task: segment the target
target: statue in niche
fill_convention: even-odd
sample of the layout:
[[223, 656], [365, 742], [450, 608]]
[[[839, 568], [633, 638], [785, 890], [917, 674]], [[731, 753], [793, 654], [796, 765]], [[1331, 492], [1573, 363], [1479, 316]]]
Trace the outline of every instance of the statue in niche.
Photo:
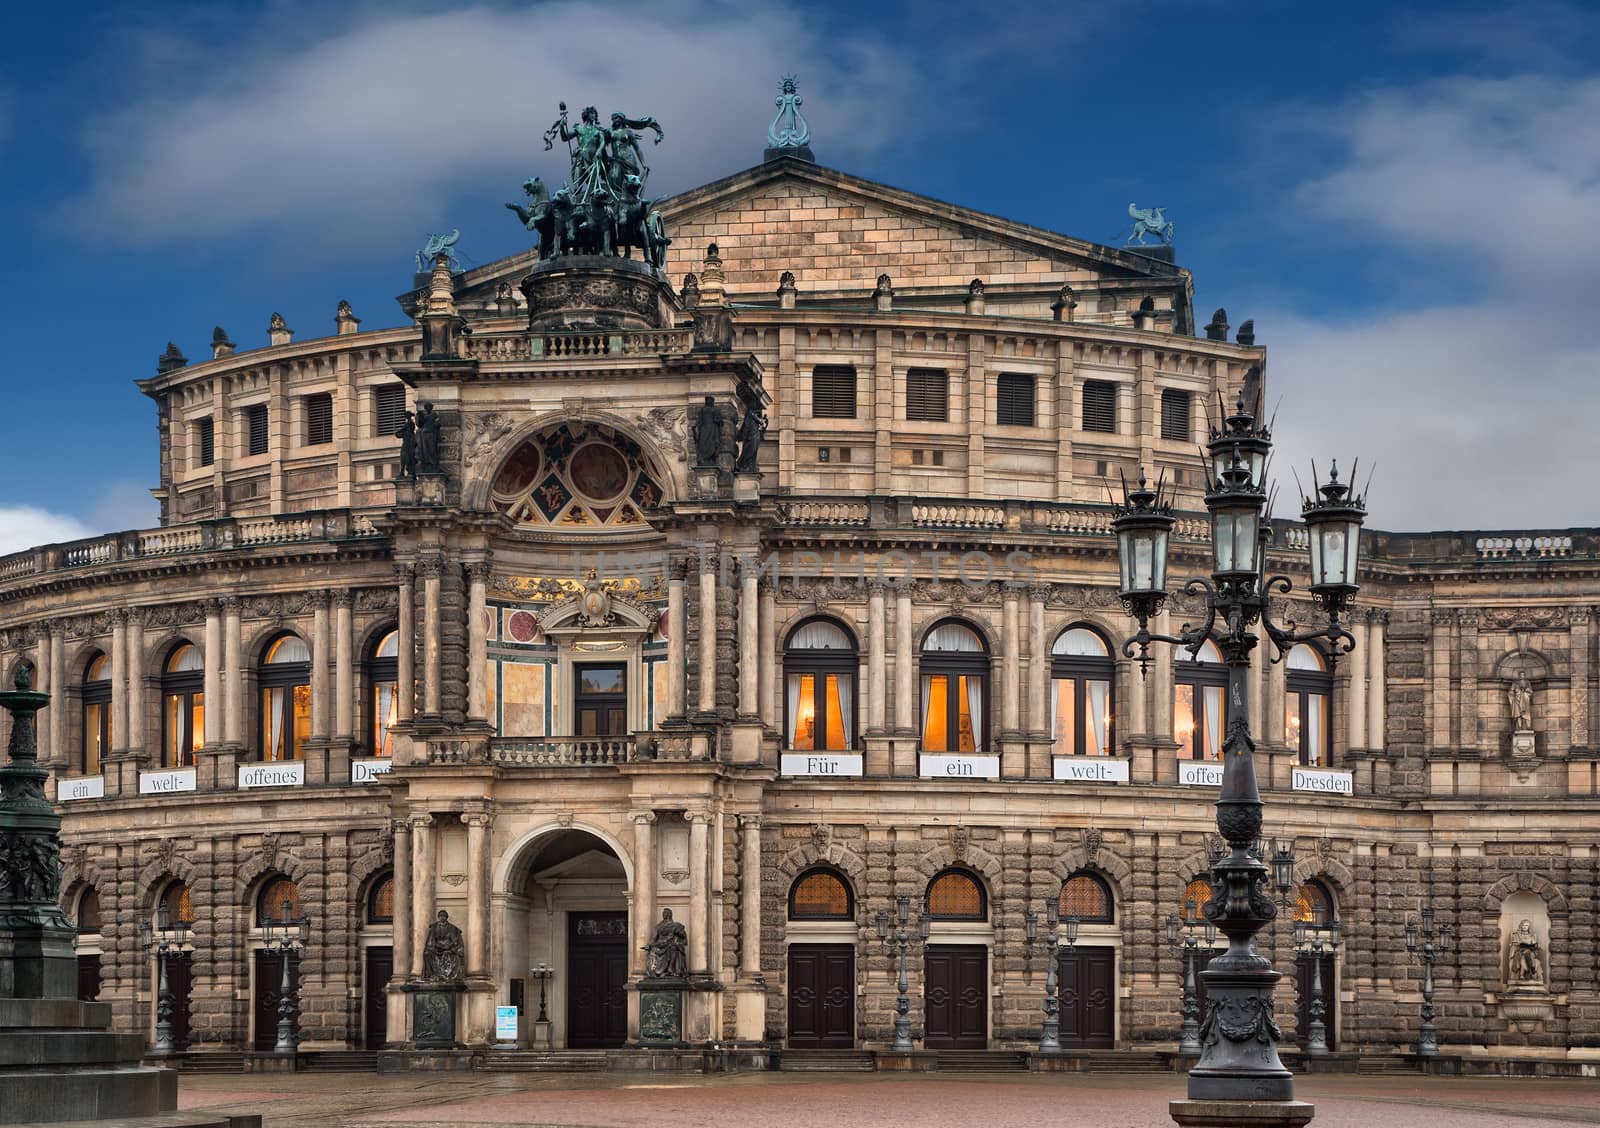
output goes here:
[[411, 411], [407, 410], [403, 412], [403, 421], [394, 436], [401, 440], [401, 447], [399, 471], [396, 480], [408, 479], [414, 482], [417, 476], [417, 465], [418, 445], [415, 418]]
[[697, 467], [714, 467], [717, 463], [717, 458], [722, 446], [722, 426], [721, 413], [713, 396], [707, 395], [702, 406], [697, 410], [694, 427]]
[[740, 473], [754, 473], [758, 472], [757, 459], [760, 445], [768, 425], [767, 417], [759, 411], [755, 404], [746, 405], [746, 411], [741, 424], [738, 437], [740, 447], [735, 470]]
[[674, 921], [671, 909], [663, 909], [661, 919], [653, 930], [649, 944], [645, 946], [646, 957], [645, 972], [649, 979], [684, 979], [687, 974], [687, 934], [684, 924]]
[[1532, 687], [1524, 671], [1518, 670], [1507, 694], [1514, 732], [1531, 732], [1533, 728], [1532, 715], [1532, 706], [1533, 694]]
[[1508, 964], [1508, 979], [1513, 984], [1541, 984], [1545, 983], [1544, 966], [1544, 953], [1530, 920], [1525, 917], [1509, 937]]
[[416, 418], [418, 471], [424, 475], [437, 475], [442, 473], [440, 462], [440, 422], [430, 401], [421, 401]]
[[464, 943], [461, 929], [450, 922], [446, 911], [439, 909], [435, 921], [429, 926], [424, 947], [424, 976], [429, 982], [459, 982], [464, 977]]

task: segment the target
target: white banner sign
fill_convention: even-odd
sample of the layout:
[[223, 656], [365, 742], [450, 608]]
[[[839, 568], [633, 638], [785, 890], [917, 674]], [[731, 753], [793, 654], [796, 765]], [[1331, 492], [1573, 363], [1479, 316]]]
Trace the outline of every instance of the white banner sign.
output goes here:
[[1351, 771], [1344, 770], [1295, 767], [1292, 771], [1292, 790], [1344, 795], [1353, 795], [1353, 776]]
[[243, 789], [302, 786], [305, 782], [305, 765], [303, 761], [286, 761], [269, 763], [242, 764], [238, 766], [238, 788]]
[[393, 762], [391, 758], [381, 758], [353, 759], [351, 763], [351, 782], [356, 784], [367, 783], [390, 773], [393, 768]]
[[1183, 760], [1178, 762], [1178, 782], [1183, 785], [1221, 787], [1223, 775], [1223, 766], [1220, 762]]
[[104, 797], [104, 778], [99, 775], [63, 779], [58, 780], [57, 799], [64, 802]]
[[1060, 757], [1054, 759], [1054, 780], [1061, 781], [1100, 783], [1126, 783], [1130, 781], [1130, 766], [1128, 760], [1086, 756]]
[[139, 794], [146, 795], [196, 791], [196, 768], [191, 767], [170, 770], [139, 772]]
[[514, 1042], [518, 1039], [518, 1008], [514, 1006], [497, 1006], [495, 1017], [496, 1040]]
[[859, 754], [833, 753], [784, 753], [781, 757], [781, 773], [785, 776], [849, 776], [858, 777], [863, 774], [863, 757]]
[[933, 755], [925, 754], [920, 757], [920, 775], [924, 778], [968, 778], [995, 779], [999, 777], [999, 755]]

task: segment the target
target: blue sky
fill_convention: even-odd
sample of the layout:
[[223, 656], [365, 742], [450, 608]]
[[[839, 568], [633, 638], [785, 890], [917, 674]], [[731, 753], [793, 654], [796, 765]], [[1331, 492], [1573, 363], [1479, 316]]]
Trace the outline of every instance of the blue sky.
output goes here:
[[1168, 208], [1202, 322], [1216, 305], [1256, 322], [1279, 404], [1280, 463], [1339, 455], [1377, 463], [1372, 523], [1394, 529], [1561, 527], [1597, 523], [1589, 482], [1600, 476], [1595, 296], [1600, 286], [1600, 13], [1564, 4], [1014, 3], [984, 13], [964, 2], [818, 4], [753, 2], [320, 4], [287, 1], [261, 4], [31, 5], [9, 15], [0, 88], [0, 196], [11, 248], [9, 388], [12, 495], [0, 509], [0, 548], [154, 522], [155, 406], [134, 389], [170, 338], [198, 359], [219, 324], [243, 347], [262, 346], [270, 313], [280, 310], [301, 338], [329, 334], [337, 301], [348, 298], [368, 328], [394, 324], [422, 232], [460, 227], [466, 259], [480, 264], [525, 247], [526, 237], [500, 207], [524, 176], [552, 168], [539, 140], [558, 100], [661, 117], [669, 140], [652, 153], [654, 191], [675, 192], [758, 162], [779, 74], [798, 72], [820, 162], [900, 187], [1093, 240], [1113, 239], [1129, 200]]

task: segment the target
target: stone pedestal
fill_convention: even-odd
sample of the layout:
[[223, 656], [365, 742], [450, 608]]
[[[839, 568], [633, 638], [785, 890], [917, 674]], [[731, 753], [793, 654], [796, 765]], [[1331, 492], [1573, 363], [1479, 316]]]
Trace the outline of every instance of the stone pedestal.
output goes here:
[[410, 997], [412, 1013], [411, 1039], [417, 1049], [454, 1049], [463, 1046], [459, 1036], [459, 1025], [464, 984], [409, 984], [404, 988]]
[[1175, 1122], [1184, 1128], [1297, 1128], [1310, 1122], [1314, 1115], [1314, 1106], [1309, 1102], [1291, 1101], [1178, 1100], [1169, 1103], [1169, 1112]]
[[664, 1047], [678, 1047], [686, 1045], [684, 1034], [684, 997], [688, 990], [682, 983], [667, 983], [653, 984], [648, 979], [639, 984], [639, 1038], [641, 1046]]
[[1526, 1036], [1544, 1028], [1555, 1017], [1554, 998], [1542, 984], [1524, 984], [1510, 987], [1501, 992], [1498, 999], [1499, 1015]]

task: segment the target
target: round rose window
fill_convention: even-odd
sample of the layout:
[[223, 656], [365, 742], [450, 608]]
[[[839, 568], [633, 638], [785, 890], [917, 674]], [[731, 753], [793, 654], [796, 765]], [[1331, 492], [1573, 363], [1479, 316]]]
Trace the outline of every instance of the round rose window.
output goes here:
[[579, 493], [594, 501], [604, 502], [619, 498], [628, 485], [630, 476], [629, 467], [620, 453], [612, 445], [601, 443], [588, 443], [577, 450], [572, 457], [570, 467], [570, 478]]

